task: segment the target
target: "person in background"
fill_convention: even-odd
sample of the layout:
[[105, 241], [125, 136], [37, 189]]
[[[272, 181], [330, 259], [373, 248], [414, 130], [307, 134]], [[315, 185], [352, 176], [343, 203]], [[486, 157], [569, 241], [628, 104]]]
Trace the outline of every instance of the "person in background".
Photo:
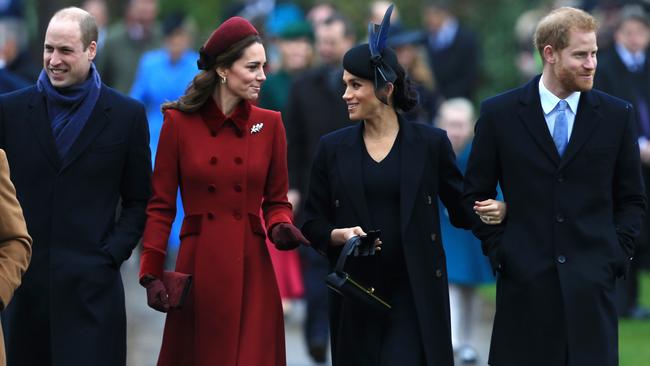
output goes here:
[[438, 90], [430, 64], [429, 57], [425, 47], [422, 45], [423, 41], [422, 33], [420, 31], [408, 30], [404, 30], [390, 34], [387, 42], [389, 46], [395, 50], [398, 60], [410, 77], [419, 96], [419, 103], [410, 111], [403, 113], [406, 120], [419, 123], [432, 124], [439, 105], [442, 101], [442, 96]]
[[85, 0], [82, 5], [82, 9], [83, 9], [90, 13], [95, 19], [98, 29], [98, 53], [102, 50], [106, 40], [107, 31], [107, 27], [109, 22], [109, 13], [107, 5], [105, 0]]
[[477, 89], [480, 73], [480, 48], [476, 34], [472, 31], [461, 25], [459, 20], [452, 11], [452, 5], [450, 0], [429, 0], [426, 5], [423, 14], [425, 29], [426, 43], [432, 70], [439, 91], [445, 99], [457, 97], [462, 97], [472, 100]]
[[[314, 58], [314, 51], [313, 47], [314, 35], [310, 24], [304, 20], [288, 24], [278, 32], [275, 43], [280, 53], [280, 69], [273, 73], [269, 74], [260, 95], [259, 107], [280, 111], [283, 115], [287, 115], [289, 93], [292, 82], [295, 77], [312, 66]], [[304, 288], [300, 260], [298, 251], [279, 251], [267, 240], [283, 305], [285, 315], [290, 315], [292, 307], [293, 300], [300, 298], [304, 295]], [[296, 211], [300, 206], [294, 194], [289, 194], [288, 199]]]
[[31, 263], [11, 303], [2, 313], [8, 365], [77, 365], [118, 366], [126, 364], [126, 320], [124, 291], [120, 268], [140, 239], [145, 221], [145, 207], [150, 196], [151, 160], [147, 119], [142, 104], [106, 86], [92, 63], [96, 55], [97, 29], [93, 16], [80, 8], [70, 7], [57, 11], [48, 23], [43, 48], [43, 69], [36, 85], [0, 96], [0, 148], [4, 149], [11, 167], [11, 177], [34, 243]]
[[[288, 181], [285, 133], [280, 113], [254, 106], [266, 77], [264, 71], [266, 61], [265, 50], [257, 30], [244, 18], [233, 16], [220, 25], [200, 49], [199, 70], [182, 97], [163, 105], [164, 120], [159, 141], [153, 178], [153, 196], [148, 204], [139, 282], [147, 289], [148, 305], [159, 311], [168, 311], [158, 365], [242, 365], [273, 366], [286, 364], [282, 307], [271, 261], [265, 243], [266, 236], [280, 249], [291, 249], [308, 242], [292, 223], [292, 207], [287, 199]], [[181, 243], [175, 271], [193, 275], [191, 288], [183, 308], [170, 310], [166, 288], [161, 279], [172, 222], [176, 214], [177, 191], [180, 187], [185, 213], [181, 233]]]
[[[439, 208], [440, 214], [441, 232], [446, 256], [449, 288], [452, 343], [455, 355], [462, 364], [477, 364], [479, 356], [474, 343], [474, 331], [476, 326], [480, 321], [481, 307], [477, 286], [494, 282], [494, 278], [488, 260], [481, 254], [480, 243], [470, 232], [453, 227], [447, 209], [440, 203]], [[475, 120], [474, 109], [470, 101], [463, 98], [453, 98], [441, 103], [434, 125], [446, 132], [456, 156], [456, 164], [463, 174], [465, 171], [471, 148]]]
[[647, 205], [641, 170], [634, 109], [629, 103], [592, 88], [597, 64], [597, 22], [590, 14], [576, 8], [561, 7], [547, 14], [538, 24], [535, 34], [535, 45], [544, 62], [542, 74], [520, 87], [487, 99], [482, 104], [464, 180], [465, 207], [472, 208], [476, 201], [495, 197], [498, 184], [508, 205], [508, 218], [499, 226], [474, 225], [473, 231], [479, 239], [497, 277], [496, 311], [490, 349], [489, 365], [587, 365], [618, 366], [618, 322], [614, 298], [615, 280], [626, 274]]
[[[341, 81], [342, 69], [341, 62], [346, 51], [354, 45], [355, 39], [354, 27], [348, 19], [338, 13], [324, 20], [322, 24], [315, 27], [316, 49], [321, 64], [296, 77], [291, 85], [285, 122], [287, 127], [288, 149], [288, 159], [290, 178], [290, 186], [289, 195], [297, 208], [297, 222], [302, 223], [303, 194], [306, 195], [310, 160], [314, 155], [316, 146], [321, 136], [348, 125], [349, 121], [345, 105], [340, 99], [344, 91]], [[329, 336], [327, 297], [327, 288], [323, 280], [328, 272], [327, 260], [310, 248], [301, 248], [300, 252], [303, 271], [307, 315], [304, 327], [305, 342], [312, 360], [319, 363], [326, 362]]]
[[128, 93], [132, 86], [139, 61], [144, 52], [162, 47], [163, 39], [161, 25], [157, 22], [158, 12], [158, 0], [128, 0], [124, 19], [109, 28], [104, 46], [101, 53], [98, 53], [97, 66], [107, 84], [121, 92]]
[[[635, 107], [638, 137], [642, 167], [646, 190], [646, 195], [650, 194], [650, 55], [650, 22], [647, 15], [640, 6], [628, 5], [621, 10], [619, 23], [614, 33], [614, 46], [605, 52], [599, 54], [599, 63], [594, 82], [595, 87], [632, 103]], [[641, 234], [637, 241], [635, 259], [631, 262], [629, 271], [625, 279], [618, 279], [617, 284], [617, 306], [619, 315], [624, 318], [645, 319], [650, 318], [650, 309], [644, 308], [639, 305], [639, 288], [640, 262], [643, 256], [649, 254], [650, 244], [650, 215], [647, 215], [643, 222]]]
[[39, 73], [39, 67], [28, 51], [28, 37], [25, 20], [17, 17], [0, 17], [0, 69], [8, 71], [8, 73], [15, 76], [19, 79], [31, 84], [37, 80]]
[[[161, 107], [165, 102], [178, 99], [183, 93], [195, 75], [198, 53], [191, 49], [195, 30], [193, 20], [183, 13], [172, 13], [163, 20], [162, 25], [164, 37], [164, 47], [144, 53], [137, 68], [135, 80], [129, 95], [145, 104], [150, 133], [150, 146], [153, 158], [156, 154], [160, 133], [163, 122]], [[172, 227], [169, 239], [170, 259], [174, 259], [180, 243], [179, 239], [182, 220], [184, 214], [180, 194], [177, 199], [177, 214]]]
[[[32, 240], [28, 233], [25, 221], [21, 207], [16, 197], [16, 191], [10, 179], [10, 172], [5, 152], [0, 149], [0, 215], [2, 219], [0, 223], [0, 310], [6, 309], [16, 289], [20, 286], [22, 277], [28, 267], [30, 261]], [[0, 327], [0, 365], [6, 366], [5, 347], [2, 331]]]

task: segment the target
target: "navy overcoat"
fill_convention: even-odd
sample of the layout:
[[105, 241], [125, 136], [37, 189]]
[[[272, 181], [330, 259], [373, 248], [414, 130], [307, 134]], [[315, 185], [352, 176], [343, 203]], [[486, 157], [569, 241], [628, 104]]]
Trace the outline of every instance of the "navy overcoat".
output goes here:
[[44, 97], [34, 86], [0, 97], [0, 145], [6, 151], [18, 198], [22, 206], [29, 231], [34, 240], [32, 261], [9, 307], [2, 312], [2, 323], [5, 333], [8, 365], [78, 365], [109, 366], [124, 365], [126, 361], [126, 327], [124, 293], [119, 266], [129, 256], [141, 236], [145, 220], [145, 208], [151, 193], [150, 182], [151, 166], [148, 127], [143, 105], [103, 85], [100, 96], [88, 121], [65, 157], [59, 159], [51, 129]]
[[[420, 334], [427, 366], [454, 365], [450, 331], [448, 286], [444, 251], [440, 236], [438, 197], [446, 205], [454, 225], [468, 227], [474, 215], [463, 210], [461, 202], [462, 175], [456, 165], [452, 147], [444, 131], [427, 125], [407, 122], [400, 118], [400, 213], [400, 227], [404, 256]], [[367, 203], [364, 194], [362, 171], [364, 149], [362, 137], [363, 123], [327, 134], [321, 139], [314, 159], [305, 211], [305, 223], [302, 231], [316, 249], [328, 255], [331, 265], [335, 263], [341, 248], [330, 246], [330, 234], [333, 229], [360, 226], [365, 230], [371, 229]], [[378, 365], [376, 358], [380, 351], [358, 352], [369, 347], [363, 343], [379, 335], [364, 333], [363, 324], [369, 321], [355, 304], [331, 292], [330, 301], [330, 315], [333, 361], [333, 365]], [[381, 276], [363, 260], [349, 259], [346, 268], [353, 277], [367, 284], [373, 284]]]
[[633, 252], [633, 245], [646, 206], [633, 108], [629, 103], [596, 90], [581, 93], [577, 113], [569, 142], [562, 157], [558, 153], [545, 120], [540, 100], [538, 76], [522, 87], [489, 99], [483, 102], [465, 178], [466, 203], [470, 207], [474, 201], [494, 197], [498, 182], [508, 209], [506, 221], [493, 227], [478, 223], [473, 230], [483, 241], [483, 249], [498, 272], [496, 310], [489, 360], [491, 365], [502, 366], [592, 365], [613, 366], [618, 364], [617, 315], [613, 300], [615, 276], [623, 276]]

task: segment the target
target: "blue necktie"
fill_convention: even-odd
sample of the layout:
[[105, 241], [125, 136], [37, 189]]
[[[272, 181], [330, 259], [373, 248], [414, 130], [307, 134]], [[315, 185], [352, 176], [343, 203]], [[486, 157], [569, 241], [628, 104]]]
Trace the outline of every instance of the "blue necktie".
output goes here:
[[557, 149], [560, 156], [562, 156], [564, 152], [568, 142], [568, 123], [566, 113], [566, 109], [568, 105], [565, 100], [560, 100], [557, 105], [557, 111], [553, 133], [553, 139]]

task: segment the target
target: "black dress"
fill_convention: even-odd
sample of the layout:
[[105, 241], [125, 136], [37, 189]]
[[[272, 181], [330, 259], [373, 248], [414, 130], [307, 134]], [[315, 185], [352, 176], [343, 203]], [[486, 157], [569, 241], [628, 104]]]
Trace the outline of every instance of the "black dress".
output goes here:
[[387, 314], [366, 313], [369, 322], [363, 339], [368, 341], [368, 358], [364, 364], [374, 366], [409, 365], [416, 366], [425, 364], [422, 343], [413, 296], [410, 286], [400, 231], [400, 138], [399, 133], [389, 153], [381, 162], [375, 162], [366, 150], [363, 157], [362, 174], [365, 198], [367, 203], [372, 227], [363, 229], [381, 230], [382, 250], [373, 257], [358, 259], [367, 262], [366, 266], [361, 267], [368, 272], [360, 275], [376, 288], [378, 293], [391, 304], [392, 308]]

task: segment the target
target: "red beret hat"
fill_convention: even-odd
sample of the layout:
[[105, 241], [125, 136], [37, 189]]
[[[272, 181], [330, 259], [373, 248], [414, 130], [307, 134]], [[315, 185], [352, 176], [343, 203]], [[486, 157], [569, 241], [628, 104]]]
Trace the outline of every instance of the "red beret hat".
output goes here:
[[241, 17], [234, 16], [228, 19], [219, 26], [211, 35], [199, 51], [200, 57], [197, 63], [199, 69], [207, 70], [213, 67], [216, 57], [229, 48], [234, 44], [248, 36], [259, 34], [255, 27], [247, 20]]

